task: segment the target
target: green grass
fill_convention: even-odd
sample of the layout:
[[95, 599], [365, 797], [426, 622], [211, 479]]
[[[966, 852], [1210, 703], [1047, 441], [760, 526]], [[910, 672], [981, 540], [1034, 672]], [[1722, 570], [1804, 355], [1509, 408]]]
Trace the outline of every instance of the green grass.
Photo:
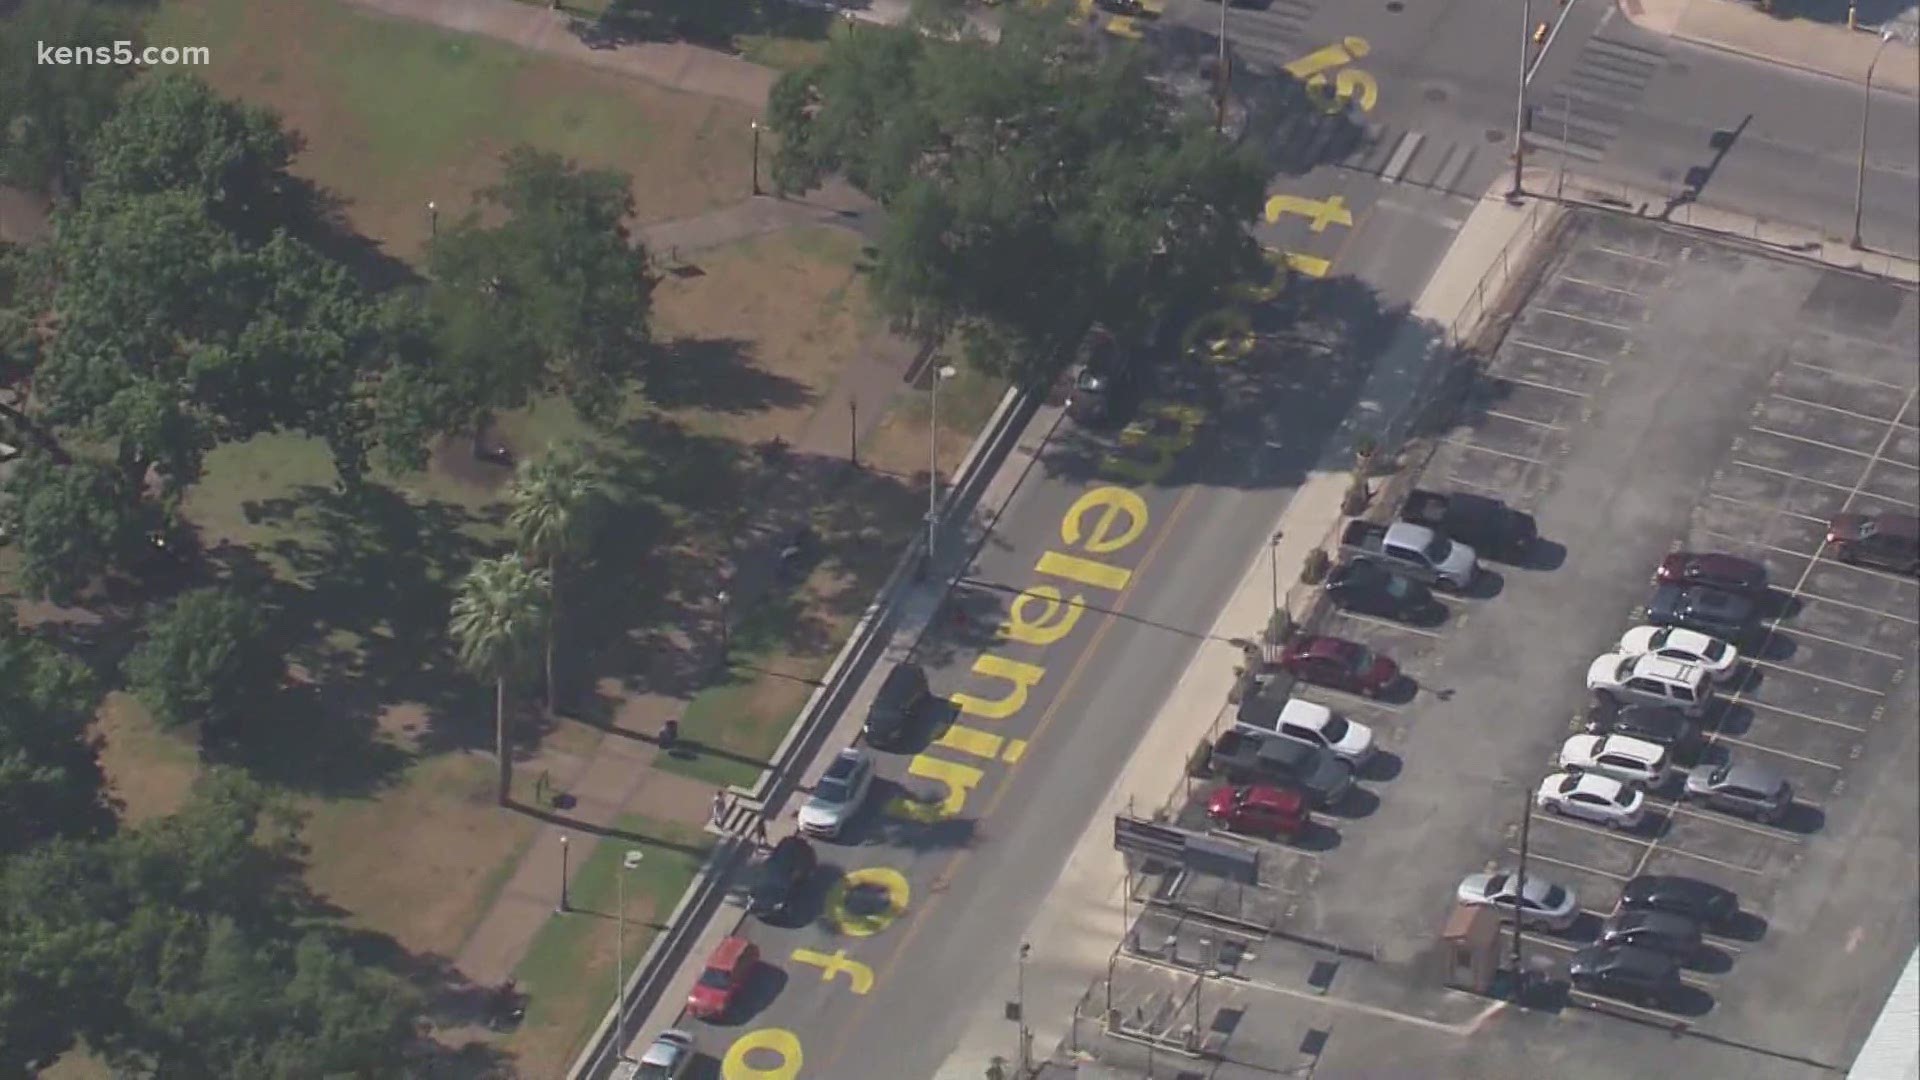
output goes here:
[[630, 973], [656, 934], [652, 922], [664, 923], [702, 865], [710, 842], [703, 832], [627, 814], [614, 823], [617, 830], [656, 838], [669, 844], [697, 849], [690, 852], [659, 844], [604, 837], [574, 875], [568, 894], [572, 913], [547, 920], [514, 973], [527, 997], [527, 1017], [513, 1042], [524, 1075], [559, 1075], [603, 1017], [613, 998], [616, 919], [622, 859], [629, 849], [644, 852], [643, 862], [626, 876], [625, 970]]
[[681, 719], [683, 737], [695, 743], [724, 750], [730, 757], [696, 750], [657, 757], [654, 767], [718, 786], [733, 785], [751, 787], [798, 716], [816, 681], [830, 664], [830, 659], [793, 656], [785, 647], [800, 613], [796, 603], [767, 601], [745, 616], [730, 638], [729, 656], [732, 663], [725, 681], [694, 694]]

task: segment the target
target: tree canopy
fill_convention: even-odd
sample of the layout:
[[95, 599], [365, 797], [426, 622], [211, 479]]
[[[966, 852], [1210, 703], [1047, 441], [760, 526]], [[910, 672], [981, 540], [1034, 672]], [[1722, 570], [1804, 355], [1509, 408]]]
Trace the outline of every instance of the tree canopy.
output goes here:
[[232, 735], [249, 710], [265, 710], [284, 669], [278, 651], [267, 637], [267, 627], [257, 600], [227, 588], [208, 588], [185, 593], [147, 624], [147, 637], [127, 659], [129, 688], [163, 726], [176, 727], [199, 724], [203, 735], [217, 739]]
[[129, 66], [114, 64], [43, 64], [38, 61], [38, 46], [111, 47], [116, 40], [135, 40], [139, 36], [122, 14], [82, 0], [26, 0], [13, 14], [0, 20], [0, 181], [61, 196], [74, 195], [87, 173], [88, 148], [96, 132], [115, 111], [117, 96], [133, 72]]
[[1263, 196], [1263, 169], [1255, 156], [1228, 144], [1151, 79], [1137, 50], [1103, 48], [1050, 12], [1010, 11], [999, 42], [866, 28], [834, 38], [822, 62], [781, 77], [770, 99], [770, 123], [780, 138], [772, 173], [781, 191], [805, 191], [838, 172], [889, 209], [874, 276], [877, 298], [889, 313], [929, 336], [958, 331], [975, 363], [1015, 379], [1044, 380], [1066, 363], [1095, 323], [1137, 340], [1169, 309], [1209, 293], [1257, 265], [1258, 250], [1248, 231]]
[[37, 450], [21, 458], [6, 485], [0, 509], [20, 556], [18, 575], [21, 586], [35, 597], [69, 603], [100, 575], [128, 566], [141, 551], [150, 518], [124, 473], [91, 459], [77, 459], [64, 464]]
[[88, 838], [107, 834], [114, 824], [114, 815], [106, 797], [97, 744], [87, 731], [99, 692], [85, 668], [18, 628], [12, 607], [0, 603], [0, 859], [56, 837]]

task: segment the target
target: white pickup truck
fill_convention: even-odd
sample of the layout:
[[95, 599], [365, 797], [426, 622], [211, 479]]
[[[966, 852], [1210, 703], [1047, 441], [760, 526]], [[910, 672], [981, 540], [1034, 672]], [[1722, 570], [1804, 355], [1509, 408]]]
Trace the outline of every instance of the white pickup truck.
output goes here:
[[1348, 523], [1340, 537], [1340, 552], [1354, 559], [1375, 562], [1413, 579], [1463, 591], [1471, 586], [1477, 574], [1477, 555], [1471, 547], [1449, 539], [1428, 527], [1406, 522], [1396, 522], [1386, 525], [1355, 519]]

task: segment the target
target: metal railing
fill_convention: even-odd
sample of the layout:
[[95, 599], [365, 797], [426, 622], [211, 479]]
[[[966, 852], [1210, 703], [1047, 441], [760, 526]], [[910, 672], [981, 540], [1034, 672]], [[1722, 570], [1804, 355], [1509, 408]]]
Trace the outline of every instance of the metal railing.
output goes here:
[[1455, 317], [1448, 330], [1448, 343], [1457, 347], [1470, 337], [1487, 314], [1492, 304], [1496, 303], [1520, 266], [1518, 255], [1525, 245], [1529, 244], [1545, 222], [1551, 219], [1546, 207], [1551, 205], [1546, 199], [1534, 198], [1529, 201], [1521, 224], [1502, 246], [1497, 257], [1483, 275], [1460, 313]]

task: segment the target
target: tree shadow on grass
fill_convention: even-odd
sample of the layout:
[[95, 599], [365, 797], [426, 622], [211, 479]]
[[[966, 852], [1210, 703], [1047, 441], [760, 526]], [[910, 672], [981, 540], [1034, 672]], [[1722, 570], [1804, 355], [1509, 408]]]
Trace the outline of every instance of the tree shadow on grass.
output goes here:
[[814, 396], [808, 385], [755, 363], [750, 341], [727, 338], [686, 338], [668, 342], [647, 362], [646, 381], [648, 399], [661, 409], [697, 408], [730, 415], [800, 407], [811, 403]]

